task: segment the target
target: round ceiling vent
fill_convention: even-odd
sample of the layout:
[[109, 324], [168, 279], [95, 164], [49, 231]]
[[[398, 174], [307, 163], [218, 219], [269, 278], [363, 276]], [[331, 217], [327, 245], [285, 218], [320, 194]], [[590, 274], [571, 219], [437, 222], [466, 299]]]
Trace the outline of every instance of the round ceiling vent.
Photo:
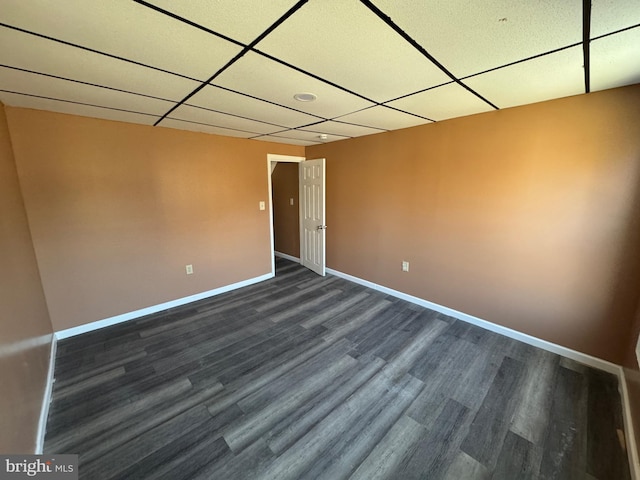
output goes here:
[[294, 95], [294, 99], [295, 99], [302, 102], [311, 102], [317, 99], [316, 95], [312, 93], [298, 93]]

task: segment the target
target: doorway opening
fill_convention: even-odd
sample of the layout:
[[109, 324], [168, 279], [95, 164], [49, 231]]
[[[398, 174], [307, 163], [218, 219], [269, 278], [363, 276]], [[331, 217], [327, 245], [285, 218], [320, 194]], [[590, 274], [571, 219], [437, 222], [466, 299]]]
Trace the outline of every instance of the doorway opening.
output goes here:
[[[275, 249], [275, 234], [276, 226], [274, 222], [278, 213], [280, 213], [280, 217], [278, 221], [282, 220], [283, 213], [289, 218], [293, 212], [298, 220], [300, 215], [298, 205], [299, 199], [297, 195], [291, 195], [287, 191], [283, 198], [283, 192], [276, 192], [280, 195], [278, 208], [280, 212], [274, 212], [274, 197], [273, 174], [279, 164], [282, 164], [290, 169], [294, 163], [296, 168], [300, 162], [305, 161], [305, 157], [291, 156], [272, 154], [267, 154], [268, 181], [269, 218], [270, 234], [271, 272], [275, 277], [275, 255], [300, 263], [299, 252], [297, 256], [286, 252], [280, 252]], [[295, 167], [295, 179], [299, 178]], [[293, 197], [293, 206], [289, 203]], [[276, 172], [277, 175], [283, 172]], [[289, 205], [284, 205], [285, 201]], [[299, 236], [299, 233], [294, 233]], [[285, 209], [289, 210], [288, 213]]]
[[276, 276], [275, 257], [277, 256], [300, 263], [321, 276], [325, 276], [325, 248], [326, 236], [325, 213], [325, 159], [306, 160], [302, 157], [267, 154], [270, 238], [271, 248], [272, 274]]

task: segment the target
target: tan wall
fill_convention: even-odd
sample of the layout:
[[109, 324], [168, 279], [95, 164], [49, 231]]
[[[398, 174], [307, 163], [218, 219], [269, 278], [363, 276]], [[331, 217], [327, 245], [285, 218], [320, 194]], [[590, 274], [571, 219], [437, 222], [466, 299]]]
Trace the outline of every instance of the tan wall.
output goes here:
[[[304, 155], [301, 147], [115, 122], [19, 108], [6, 108], [19, 175], [52, 322], [56, 331], [184, 297], [265, 274], [271, 271], [268, 211], [259, 211], [259, 202], [268, 200], [267, 153]], [[186, 276], [186, 264], [193, 264], [194, 274]]]
[[[301, 256], [300, 255], [299, 209], [298, 198], [299, 187], [298, 168], [298, 163], [293, 163], [279, 162], [272, 174], [273, 205], [274, 223], [274, 242], [276, 251], [297, 257]], [[290, 204], [290, 198], [294, 198], [294, 205]]]
[[[306, 158], [327, 157], [327, 266], [577, 350], [621, 364], [625, 357], [639, 283], [639, 258], [637, 222], [640, 212], [640, 85], [482, 114], [396, 131], [306, 148]], [[401, 273], [401, 260], [410, 261], [410, 273]]]
[[31, 453], [35, 451], [38, 424], [49, 365], [52, 332], [20, 189], [6, 119], [4, 106], [0, 103], [0, 266], [0, 360], [0, 453]]

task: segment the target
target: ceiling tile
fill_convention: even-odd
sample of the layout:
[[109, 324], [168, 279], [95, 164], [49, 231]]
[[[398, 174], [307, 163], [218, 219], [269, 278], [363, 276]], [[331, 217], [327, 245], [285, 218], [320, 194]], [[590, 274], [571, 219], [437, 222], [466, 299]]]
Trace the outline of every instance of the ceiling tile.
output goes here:
[[636, 0], [592, 0], [591, 22], [590, 33], [592, 38], [624, 28], [634, 25], [640, 24], [640, 1]]
[[430, 121], [383, 106], [377, 106], [366, 109], [345, 115], [338, 119], [342, 121], [388, 130], [392, 130], [410, 127], [423, 124], [430, 123]]
[[318, 117], [313, 116], [267, 102], [212, 86], [207, 86], [188, 100], [188, 104], [234, 114], [290, 128], [309, 124], [318, 121]]
[[339, 135], [349, 137], [355, 137], [379, 133], [385, 130], [376, 129], [352, 124], [333, 121], [329, 121], [306, 127], [300, 129], [318, 134], [328, 134]]
[[[255, 134], [266, 134], [284, 130], [280, 127], [276, 126], [226, 114], [203, 109], [186, 105], [182, 105], [168, 115], [173, 119], [184, 120], [206, 124], [213, 126], [240, 130]], [[165, 125], [163, 120], [162, 125]]]
[[574, 47], [569, 49], [463, 80], [467, 85], [489, 99], [499, 107], [504, 108], [584, 93], [584, 79], [582, 47]]
[[[372, 105], [372, 103], [350, 94], [295, 70], [275, 62], [255, 53], [251, 52], [243, 57], [215, 79], [214, 83], [246, 94], [252, 95], [282, 105], [327, 118], [331, 118]], [[312, 102], [301, 102], [294, 100], [293, 95], [302, 92], [310, 92], [317, 95], [317, 100]]]
[[3, 22], [14, 26], [157, 67], [203, 80], [207, 79], [242, 49], [238, 46], [197, 29], [129, 0], [90, 1], [80, 0], [51, 1], [47, 0], [3, 0], [2, 11]]
[[206, 133], [225, 136], [229, 136], [243, 138], [251, 138], [257, 134], [254, 133], [220, 127], [179, 120], [170, 118], [165, 118], [159, 126], [164, 127], [197, 132]]
[[640, 83], [640, 27], [593, 41], [590, 45], [590, 78], [592, 91], [617, 87], [636, 83]]
[[399, 108], [403, 110], [430, 118], [437, 121], [462, 116], [493, 110], [492, 107], [459, 85], [452, 83], [392, 102], [389, 105]]
[[319, 142], [314, 142], [297, 139], [286, 138], [280, 137], [270, 136], [266, 135], [268, 136], [263, 136], [254, 138], [254, 140], [282, 143], [294, 145], [306, 146], [315, 145], [319, 144]]
[[233, 39], [247, 44], [251, 42], [261, 34], [296, 4], [297, 0], [273, 0], [257, 2], [253, 0], [217, 0], [213, 2], [209, 0], [190, 0], [186, 2], [177, 2], [173, 0], [151, 0], [150, 3]]
[[459, 77], [473, 74], [578, 42], [582, 41], [582, 1], [567, 2], [554, 0], [527, 1], [495, 0], [490, 2], [470, 1], [452, 1], [426, 2], [422, 0], [375, 0], [375, 4], [388, 15], [406, 32], [455, 75]]
[[386, 101], [421, 89], [449, 81], [448, 77], [360, 2], [339, 0], [323, 0], [305, 4], [297, 13], [257, 45], [258, 49], [376, 101]]
[[49, 111], [89, 117], [148, 125], [152, 125], [159, 117], [115, 110], [65, 102], [3, 92], [0, 92], [0, 101], [6, 105], [25, 108], [29, 108]]
[[141, 113], [151, 114], [161, 116], [173, 106], [173, 102], [166, 101], [83, 84], [73, 82], [20, 71], [6, 68], [0, 68], [0, 89], [57, 99], [120, 109]]
[[199, 85], [197, 82], [119, 60], [96, 54], [31, 35], [0, 27], [0, 64], [21, 68], [72, 79], [178, 101]]

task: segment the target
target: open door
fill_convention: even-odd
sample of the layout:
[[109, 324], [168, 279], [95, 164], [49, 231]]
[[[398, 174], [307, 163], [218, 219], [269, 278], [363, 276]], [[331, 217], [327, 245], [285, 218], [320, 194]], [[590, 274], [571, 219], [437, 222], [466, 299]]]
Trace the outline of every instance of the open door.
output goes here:
[[325, 158], [303, 161], [299, 165], [299, 173], [300, 179], [299, 183], [300, 227], [300, 257], [302, 265], [323, 276], [325, 275], [325, 236], [326, 232], [325, 217]]

